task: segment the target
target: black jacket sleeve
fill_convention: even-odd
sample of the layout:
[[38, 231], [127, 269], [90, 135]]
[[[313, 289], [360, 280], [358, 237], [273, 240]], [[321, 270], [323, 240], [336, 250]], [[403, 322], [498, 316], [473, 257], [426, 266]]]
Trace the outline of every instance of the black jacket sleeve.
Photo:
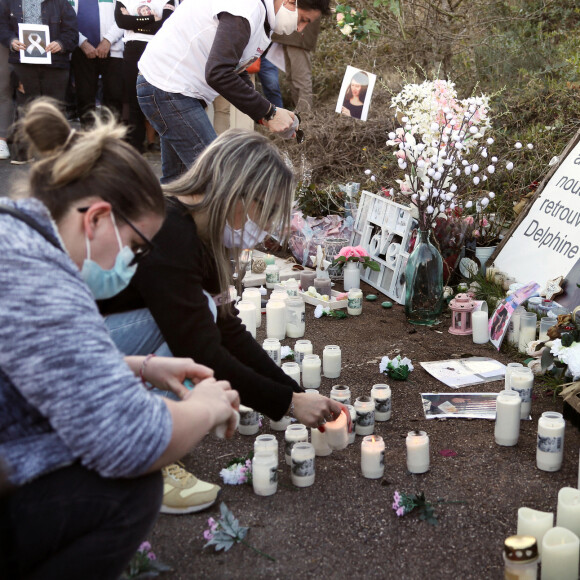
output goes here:
[[61, 5], [61, 13], [60, 36], [61, 37], [52, 39], [60, 42], [66, 52], [73, 52], [78, 45], [79, 36], [77, 18], [75, 10], [72, 7], [67, 0], [62, 0]]
[[117, 0], [115, 7], [115, 22], [120, 28], [145, 34], [154, 35], [160, 29], [163, 24], [174, 12], [174, 0], [168, 0], [165, 5], [161, 20], [156, 21], [154, 16], [136, 16], [123, 14], [120, 9], [125, 7], [123, 3]]
[[[184, 215], [183, 209], [170, 206], [165, 223], [154, 239], [156, 248], [140, 265], [127, 292], [138, 292], [143, 302], [135, 303], [135, 308], [144, 305], [150, 310], [174, 356], [190, 357], [214, 370], [216, 378], [229, 381], [234, 389], [239, 391], [242, 402], [275, 420], [279, 420], [289, 408], [293, 392], [303, 392], [301, 388], [277, 366], [235, 316], [220, 318], [215, 322], [203, 290], [206, 249], [197, 235], [194, 220], [188, 215]], [[117, 303], [123, 302], [123, 296], [119, 295]]]
[[244, 50], [248, 43], [251, 31], [249, 22], [244, 18], [224, 12], [219, 15], [219, 23], [214, 41], [205, 68], [205, 73], [207, 84], [241, 111], [249, 116], [255, 121], [262, 119], [269, 112], [271, 104], [252, 85], [247, 73], [238, 74], [236, 70]]

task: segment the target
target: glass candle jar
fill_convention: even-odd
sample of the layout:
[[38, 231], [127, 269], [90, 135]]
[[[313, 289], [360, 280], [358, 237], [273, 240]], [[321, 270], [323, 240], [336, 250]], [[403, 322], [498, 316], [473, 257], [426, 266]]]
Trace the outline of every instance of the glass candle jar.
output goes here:
[[300, 287], [303, 292], [307, 292], [310, 287], [314, 285], [314, 280], [316, 277], [316, 272], [312, 271], [305, 270], [300, 273]]
[[508, 363], [506, 367], [506, 369], [504, 377], [505, 380], [504, 385], [505, 390], [509, 390], [511, 388], [510, 385], [510, 381], [511, 375], [515, 369], [519, 368], [523, 368], [523, 364], [519, 363]]
[[406, 438], [407, 460], [407, 468], [409, 472], [418, 474], [428, 472], [430, 464], [429, 449], [429, 438], [426, 432], [416, 430], [408, 433]]
[[247, 331], [251, 334], [253, 338], [256, 338], [256, 307], [253, 301], [245, 300], [241, 300], [236, 306], [238, 313], [238, 317], [243, 325], [245, 326]]
[[323, 373], [326, 378], [339, 378], [341, 371], [341, 350], [339, 346], [335, 345], [328, 345], [324, 347], [323, 354]]
[[363, 438], [361, 445], [361, 468], [363, 476], [370, 479], [377, 479], [383, 477], [384, 473], [384, 467], [385, 445], [383, 438], [377, 435], [368, 435]]
[[507, 335], [507, 339], [509, 343], [518, 347], [519, 343], [520, 317], [522, 313], [526, 312], [525, 307], [520, 306], [516, 308], [510, 319], [508, 329]]
[[269, 453], [256, 452], [252, 460], [252, 485], [255, 494], [261, 496], [270, 496], [276, 493], [278, 481], [278, 467], [277, 458]]
[[512, 446], [516, 445], [519, 437], [520, 425], [520, 416], [521, 400], [519, 394], [514, 390], [502, 390], [498, 395], [496, 401], [496, 414], [494, 434], [496, 443], [501, 446]]
[[305, 355], [313, 353], [313, 347], [311, 341], [306, 339], [296, 341], [294, 349], [295, 355], [295, 361], [302, 369], [302, 361]]
[[280, 341], [276, 338], [266, 338], [263, 343], [263, 348], [271, 359], [279, 366], [281, 366], [281, 346]]
[[540, 297], [536, 296], [528, 299], [527, 304], [527, 310], [531, 312], [537, 313], [541, 304], [542, 304], [543, 299]]
[[281, 420], [277, 421], [271, 419], [270, 422], [270, 428], [275, 431], [285, 431], [287, 427], [291, 424], [291, 417], [289, 416], [283, 416]]
[[538, 544], [535, 537], [531, 536], [516, 535], [508, 537], [505, 541], [503, 557], [505, 566], [504, 571], [504, 578], [510, 580], [537, 580], [537, 574], [539, 557], [538, 550]]
[[374, 384], [371, 390], [371, 396], [375, 404], [375, 421], [388, 421], [391, 417], [391, 390], [388, 384]]
[[294, 445], [291, 452], [291, 480], [294, 485], [298, 487], [307, 487], [313, 485], [315, 478], [315, 451], [313, 445], [309, 443], [299, 442]]
[[266, 315], [267, 337], [270, 338], [276, 338], [280, 340], [284, 339], [286, 335], [286, 303], [281, 300], [269, 300], [266, 307]]
[[356, 413], [356, 435], [370, 435], [374, 432], [375, 412], [375, 404], [373, 398], [366, 396], [356, 398], [354, 405]]
[[254, 303], [256, 310], [256, 328], [261, 328], [261, 296], [259, 288], [246, 288], [242, 294], [242, 301], [248, 301]]
[[254, 454], [271, 454], [276, 460], [276, 467], [278, 464], [278, 442], [275, 436], [270, 434], [264, 434], [257, 436], [254, 442]]
[[557, 471], [561, 468], [563, 458], [565, 423], [562, 413], [548, 411], [543, 413], [538, 422], [536, 459], [537, 467], [541, 470], [550, 472]]
[[316, 292], [324, 296], [325, 295], [329, 297], [331, 296], [331, 282], [330, 278], [314, 278], [314, 285]]
[[352, 289], [348, 291], [347, 313], [350, 315], [361, 315], [362, 311], [363, 292], [359, 289]]
[[352, 427], [352, 431], [348, 433], [348, 444], [350, 445], [354, 443], [356, 439], [356, 419], [357, 415], [354, 406], [350, 404], [345, 404], [350, 414], [351, 423]]
[[302, 384], [305, 389], [319, 389], [321, 382], [321, 365], [320, 356], [313, 354], [309, 354], [304, 356], [302, 363]]
[[337, 419], [325, 424], [325, 432], [328, 445], [332, 450], [341, 450], [347, 447], [348, 443], [348, 423], [344, 411], [342, 411]]
[[295, 278], [291, 278], [286, 281], [285, 289], [289, 297], [297, 297], [298, 295], [298, 289], [299, 285], [298, 282]]
[[519, 352], [525, 353], [530, 342], [536, 340], [537, 318], [536, 314], [533, 312], [525, 312], [520, 315], [520, 328], [518, 348]]
[[239, 408], [240, 420], [238, 430], [241, 435], [254, 435], [258, 432], [259, 428], [259, 413], [256, 411], [246, 406], [240, 404]]
[[328, 444], [326, 431], [324, 432], [319, 431], [319, 429], [315, 428], [311, 428], [311, 442], [314, 448], [316, 456], [327, 456], [331, 454], [332, 450]]
[[295, 380], [297, 384], [300, 384], [300, 366], [295, 362], [288, 362], [282, 364], [281, 368], [283, 372]]
[[295, 443], [300, 442], [308, 442], [308, 432], [306, 426], [302, 424], [295, 423], [288, 426], [285, 431], [285, 458], [287, 465], [291, 465], [291, 452]]
[[334, 385], [331, 389], [330, 395], [330, 399], [334, 400], [341, 403], [345, 405], [351, 405], [351, 392], [349, 387], [345, 385]]
[[547, 333], [549, 329], [557, 324], [557, 318], [547, 316], [540, 319], [539, 341], [546, 342], [550, 340]]
[[289, 298], [286, 303], [287, 311], [286, 334], [289, 338], [299, 338], [305, 335], [305, 307], [303, 299], [294, 297], [295, 298]]
[[266, 288], [273, 289], [280, 281], [280, 268], [275, 264], [271, 264], [266, 266], [265, 274], [266, 282]]
[[287, 291], [282, 288], [278, 287], [274, 289], [273, 289], [271, 293], [270, 298], [272, 300], [282, 300], [287, 303], [287, 302], [289, 298]]
[[527, 367], [523, 367], [519, 368], [515, 368], [510, 375], [510, 387], [519, 394], [521, 400], [520, 419], [528, 419], [530, 415], [532, 403], [532, 395], [534, 380], [534, 376], [532, 370]]

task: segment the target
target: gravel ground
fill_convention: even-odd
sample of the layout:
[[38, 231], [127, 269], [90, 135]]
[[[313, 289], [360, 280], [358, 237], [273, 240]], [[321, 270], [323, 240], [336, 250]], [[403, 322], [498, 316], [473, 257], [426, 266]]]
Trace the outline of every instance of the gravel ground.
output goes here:
[[[447, 318], [436, 328], [414, 327], [406, 322], [403, 307], [396, 305], [390, 311], [381, 308], [381, 295], [376, 303], [364, 302], [363, 315], [342, 320], [313, 317], [313, 307], [306, 304], [306, 336], [313, 342], [314, 352], [321, 355], [325, 344], [337, 344], [342, 348], [343, 365], [340, 379], [323, 379], [320, 392], [328, 396], [332, 384], [348, 384], [354, 397], [367, 394], [374, 383], [385, 382], [377, 367], [382, 356], [400, 353], [411, 358], [417, 367], [406, 382], [387, 380], [392, 390], [393, 411], [391, 421], [376, 424], [375, 432], [386, 440], [385, 477], [381, 480], [365, 480], [360, 471], [360, 437], [347, 449], [316, 459], [316, 480], [312, 488], [294, 488], [283, 455], [283, 433], [272, 432], [266, 419], [260, 433], [275, 433], [280, 443], [279, 487], [276, 495], [265, 498], [254, 495], [251, 486], [223, 486], [221, 497], [242, 524], [251, 528], [246, 541], [277, 559], [274, 563], [241, 544], [226, 553], [205, 549], [202, 534], [209, 516], [219, 517], [218, 504], [201, 514], [182, 516], [161, 516], [149, 538], [159, 558], [175, 569], [164, 577], [175, 579], [208, 578], [345, 578], [352, 577], [401, 579], [442, 578], [480, 579], [503, 578], [502, 546], [505, 538], [516, 532], [518, 507], [525, 506], [555, 513], [559, 488], [577, 485], [580, 432], [569, 423], [566, 428], [564, 465], [559, 472], [549, 473], [537, 470], [535, 460], [537, 420], [544, 410], [562, 411], [561, 399], [554, 401], [536, 386], [531, 421], [522, 421], [519, 443], [513, 448], [495, 445], [492, 420], [425, 420], [419, 393], [451, 391], [420, 368], [419, 361], [444, 359], [463, 354], [493, 356], [506, 363], [512, 360], [489, 345], [474, 345], [470, 338], [449, 335]], [[197, 477], [220, 484], [219, 472], [232, 457], [246, 455], [252, 448], [254, 438], [236, 434], [232, 441], [222, 441], [210, 436], [183, 461]], [[391, 507], [394, 490], [425, 493], [428, 500], [465, 501], [436, 508], [440, 523], [436, 527], [419, 520], [414, 513], [398, 519]], [[426, 474], [412, 475], [406, 471], [405, 436], [412, 429], [424, 429], [429, 434], [431, 446], [431, 469]], [[502, 390], [503, 382], [460, 389], [458, 393]], [[446, 458], [438, 452], [452, 448], [458, 455]], [[260, 342], [264, 339], [264, 324], [257, 334]], [[374, 290], [363, 284], [364, 295]], [[294, 339], [282, 342], [293, 347]]]

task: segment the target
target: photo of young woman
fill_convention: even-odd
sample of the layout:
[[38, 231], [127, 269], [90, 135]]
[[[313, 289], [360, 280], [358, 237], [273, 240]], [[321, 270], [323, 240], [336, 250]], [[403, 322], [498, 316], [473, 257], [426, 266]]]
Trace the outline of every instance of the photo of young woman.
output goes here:
[[372, 93], [376, 79], [376, 75], [349, 66], [346, 71], [337, 103], [336, 112], [349, 117], [366, 121], [370, 104]]

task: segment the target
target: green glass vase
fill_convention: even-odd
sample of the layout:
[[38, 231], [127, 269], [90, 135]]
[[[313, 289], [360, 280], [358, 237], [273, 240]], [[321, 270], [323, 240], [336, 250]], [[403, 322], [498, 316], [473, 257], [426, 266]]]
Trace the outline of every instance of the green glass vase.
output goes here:
[[421, 325], [431, 325], [437, 323], [441, 314], [443, 305], [443, 263], [440, 253], [429, 241], [430, 230], [419, 230], [415, 247], [408, 260], [405, 273], [406, 288], [405, 299], [405, 311], [407, 319], [410, 323]]

